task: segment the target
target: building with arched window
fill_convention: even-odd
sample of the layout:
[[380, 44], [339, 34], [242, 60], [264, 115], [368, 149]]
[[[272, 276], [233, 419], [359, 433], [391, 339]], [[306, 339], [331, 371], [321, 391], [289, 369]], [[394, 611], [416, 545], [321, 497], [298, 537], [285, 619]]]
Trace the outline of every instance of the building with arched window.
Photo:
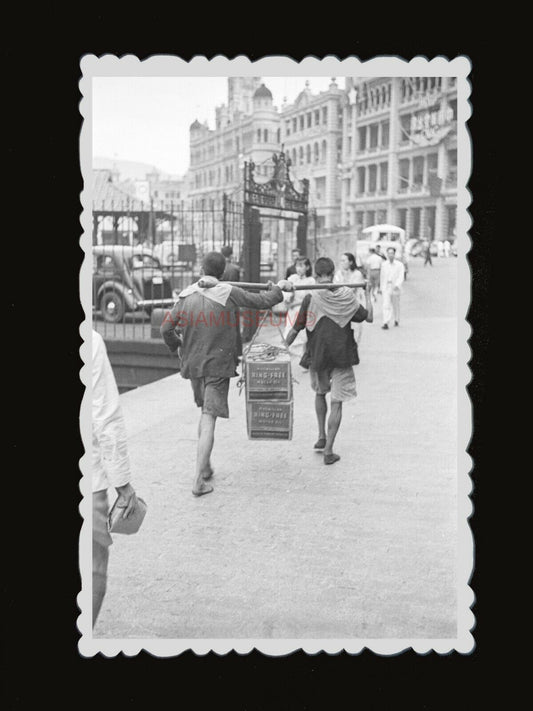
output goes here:
[[337, 159], [337, 143], [342, 137], [342, 116], [341, 107], [344, 94], [333, 78], [328, 90], [316, 94], [312, 93], [307, 82], [305, 87], [293, 103], [282, 108], [281, 139], [287, 153], [292, 159], [291, 174], [294, 178], [297, 190], [299, 181], [305, 178], [309, 180], [309, 206], [317, 210], [318, 226], [329, 228], [339, 226], [341, 216], [341, 201]]
[[455, 77], [346, 78], [346, 103], [343, 110], [341, 211], [343, 224], [354, 226], [358, 233], [370, 224], [389, 223], [405, 228], [408, 238], [443, 240], [455, 240], [457, 199], [457, 90]]
[[262, 169], [265, 164], [271, 164], [272, 154], [280, 151], [280, 116], [273, 104], [272, 94], [259, 77], [228, 77], [228, 103], [216, 108], [216, 124], [214, 129], [196, 120], [190, 125], [190, 160], [187, 174], [188, 196], [193, 205], [211, 204], [220, 205], [223, 193], [231, 194], [236, 200], [241, 199], [242, 182], [244, 161], [252, 161], [257, 164], [256, 176], [259, 182], [266, 179], [268, 171]]

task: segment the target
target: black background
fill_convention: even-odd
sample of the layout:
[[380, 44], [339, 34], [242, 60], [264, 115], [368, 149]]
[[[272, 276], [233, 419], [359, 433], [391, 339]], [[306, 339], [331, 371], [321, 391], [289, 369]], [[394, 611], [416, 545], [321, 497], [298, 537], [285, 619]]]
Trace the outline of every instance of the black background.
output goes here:
[[[32, 34], [20, 18], [3, 48], [9, 128], [4, 134], [7, 162], [14, 188], [7, 210], [18, 258], [5, 276], [11, 288], [7, 306], [11, 365], [6, 382], [13, 390], [6, 429], [13, 463], [4, 471], [4, 492], [3, 673], [7, 708], [40, 708], [44, 703], [77, 698], [97, 708], [164, 707], [207, 708], [214, 704], [234, 709], [380, 708], [437, 708], [473, 704], [494, 644], [494, 621], [489, 619], [487, 571], [489, 552], [486, 498], [489, 478], [481, 475], [487, 466], [486, 429], [489, 263], [494, 230], [495, 172], [492, 81], [495, 72], [490, 38], [451, 22], [449, 33], [383, 33], [376, 24], [343, 23], [342, 14], [304, 26], [276, 14], [285, 8], [262, 8], [256, 19], [219, 6], [220, 21], [209, 11], [195, 20], [147, 6], [139, 13], [124, 5], [112, 16], [108, 10], [84, 12], [74, 6], [68, 12], [53, 3], [40, 17], [32, 13]], [[84, 317], [78, 300], [81, 177], [78, 158], [80, 58], [87, 53], [124, 55], [176, 54], [182, 57], [246, 54], [251, 60], [278, 53], [299, 60], [307, 55], [370, 58], [376, 55], [470, 57], [473, 67], [471, 75], [473, 114], [468, 125], [473, 137], [473, 173], [469, 186], [474, 196], [471, 262], [473, 277], [471, 320], [474, 379], [469, 389], [474, 408], [474, 434], [469, 451], [475, 461], [472, 527], [476, 543], [475, 571], [471, 584], [476, 593], [475, 649], [470, 655], [417, 655], [411, 651], [389, 658], [370, 653], [308, 656], [301, 652], [279, 659], [258, 654], [198, 657], [190, 652], [171, 659], [156, 659], [144, 652], [133, 658], [80, 657], [77, 650], [78, 537], [81, 520], [76, 510], [80, 498], [78, 460], [84, 454], [77, 423], [83, 388], [78, 376], [80, 366], [78, 325]], [[246, 21], [228, 38], [236, 14]], [[271, 19], [258, 31], [259, 18]]]

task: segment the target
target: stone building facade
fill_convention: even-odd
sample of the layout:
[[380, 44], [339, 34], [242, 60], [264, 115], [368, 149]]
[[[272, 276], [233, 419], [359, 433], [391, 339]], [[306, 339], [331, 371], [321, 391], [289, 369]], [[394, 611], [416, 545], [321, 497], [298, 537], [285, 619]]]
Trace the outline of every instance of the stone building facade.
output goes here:
[[237, 200], [241, 199], [244, 161], [254, 161], [257, 166], [255, 175], [259, 180], [270, 175], [272, 153], [280, 151], [279, 114], [273, 103], [272, 94], [258, 77], [229, 77], [228, 82], [228, 104], [216, 108], [216, 127], [212, 129], [196, 120], [190, 126], [190, 163], [187, 175], [187, 195], [195, 208], [220, 207], [223, 192]]
[[309, 206], [317, 210], [318, 226], [328, 228], [339, 226], [341, 215], [340, 181], [339, 168], [342, 152], [343, 118], [342, 107], [344, 92], [338, 88], [334, 78], [327, 91], [314, 94], [310, 91], [308, 82], [293, 104], [283, 106], [281, 114], [281, 134], [285, 152], [291, 160], [291, 174], [298, 180], [309, 179]]
[[358, 235], [365, 226], [385, 223], [394, 224], [406, 229], [408, 238], [455, 239], [457, 199], [457, 91], [455, 78], [432, 77], [378, 78], [346, 78], [346, 103], [343, 109], [341, 219], [344, 225], [353, 227]]

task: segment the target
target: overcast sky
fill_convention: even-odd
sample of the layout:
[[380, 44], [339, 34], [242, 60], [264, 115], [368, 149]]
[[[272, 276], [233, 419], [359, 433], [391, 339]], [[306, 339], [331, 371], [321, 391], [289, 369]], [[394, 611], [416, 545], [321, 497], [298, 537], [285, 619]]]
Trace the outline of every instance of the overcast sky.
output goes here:
[[[93, 82], [93, 156], [122, 160], [138, 161], [150, 164], [167, 173], [181, 175], [187, 170], [189, 158], [189, 126], [196, 118], [202, 122], [206, 120], [210, 128], [215, 128], [215, 107], [227, 102], [227, 78], [220, 77], [94, 77]], [[312, 93], [326, 90], [332, 79], [328, 77], [263, 77], [264, 82], [272, 92], [275, 106], [281, 107], [285, 96], [290, 104], [309, 80]], [[336, 80], [339, 88], [344, 88], [344, 77]]]

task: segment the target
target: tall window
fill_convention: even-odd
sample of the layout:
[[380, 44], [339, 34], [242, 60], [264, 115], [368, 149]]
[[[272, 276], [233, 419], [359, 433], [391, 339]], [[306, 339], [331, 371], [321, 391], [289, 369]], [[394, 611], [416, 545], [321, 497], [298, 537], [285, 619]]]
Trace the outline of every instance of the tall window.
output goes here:
[[318, 163], [319, 161], [319, 147], [318, 143], [315, 142], [314, 145], [314, 163]]
[[299, 122], [300, 130], [303, 131], [305, 126], [304, 127], [304, 122], [305, 120], [304, 115], [300, 115], [299, 120]]
[[384, 149], [389, 147], [390, 125], [388, 121], [386, 121], [382, 123], [382, 136], [381, 145]]
[[411, 208], [411, 236], [414, 238], [421, 238], [420, 230], [421, 224], [421, 208]]
[[365, 191], [365, 174], [366, 172], [364, 167], [359, 167], [357, 170], [358, 181], [357, 186], [357, 193], [362, 195]]
[[357, 211], [355, 214], [355, 222], [358, 229], [359, 230], [363, 228], [364, 220], [364, 212], [362, 211]]
[[287, 120], [285, 126], [286, 130], [286, 134], [287, 136], [290, 135], [291, 132], [290, 127], [290, 122], [291, 121]]
[[268, 131], [269, 130], [265, 129], [263, 131], [263, 139], [266, 144], [268, 141]]
[[370, 148], [373, 149], [377, 147], [378, 145], [378, 124], [372, 124], [370, 127]]
[[277, 144], [280, 144], [281, 142], [281, 130], [279, 127], [277, 130], [277, 135], [276, 133], [277, 139]]
[[457, 210], [456, 206], [447, 206], [447, 220], [448, 224], [447, 229], [447, 236], [451, 238], [456, 238], [456, 216]]
[[358, 129], [359, 143], [359, 150], [362, 151], [366, 150], [366, 142], [367, 128], [368, 127], [364, 126]]
[[375, 211], [371, 210], [366, 212], [366, 225], [367, 227], [375, 224]]
[[426, 225], [427, 237], [430, 239], [434, 239], [435, 235], [436, 207], [435, 206], [426, 207]]
[[307, 126], [309, 129], [312, 125], [312, 114], [310, 111], [307, 115]]
[[437, 175], [438, 165], [438, 153], [433, 153], [428, 155], [426, 159], [428, 166], [428, 179], [433, 176]]
[[306, 160], [309, 165], [311, 162], [311, 146], [309, 143], [306, 148]]
[[322, 112], [322, 120], [324, 124], [327, 124], [328, 114], [328, 107], [323, 107]]
[[378, 211], [377, 212], [377, 224], [386, 224], [387, 220], [387, 211], [385, 210], [380, 210]]
[[453, 112], [453, 120], [457, 120], [457, 100], [455, 99], [453, 99], [449, 101], [449, 105]]
[[397, 210], [397, 215], [398, 215], [397, 219], [398, 225], [399, 227], [405, 230], [407, 225], [407, 209], [405, 208], [401, 208]]
[[400, 144], [404, 144], [409, 142], [410, 138], [410, 132], [411, 114], [404, 114], [400, 116]]
[[386, 192], [388, 189], [388, 162], [381, 162], [380, 165], [380, 183], [379, 188], [381, 192]]
[[327, 143], [324, 139], [322, 142], [322, 149], [321, 162], [325, 162], [326, 161], [327, 151]]
[[257, 142], [261, 142], [261, 129], [257, 129]]
[[293, 149], [292, 152], [292, 161], [293, 165], [297, 166], [297, 156], [296, 149]]
[[455, 187], [457, 182], [457, 149], [447, 150], [448, 170], [446, 179], [446, 183], [448, 187]]
[[371, 194], [375, 193], [377, 188], [377, 165], [373, 164], [369, 166], [369, 171], [368, 192]]
[[399, 161], [398, 180], [398, 192], [407, 192], [409, 184], [409, 159], [402, 159]]
[[297, 117], [293, 118], [293, 132], [295, 133], [297, 130]]
[[319, 125], [320, 123], [320, 112], [319, 110], [315, 110], [314, 114], [315, 120], [315, 126]]
[[300, 146], [299, 151], [299, 164], [302, 165], [304, 164], [304, 150], [302, 146]]
[[413, 163], [413, 182], [414, 186], [419, 187], [423, 186], [424, 161], [423, 157], [419, 156], [414, 158]]

